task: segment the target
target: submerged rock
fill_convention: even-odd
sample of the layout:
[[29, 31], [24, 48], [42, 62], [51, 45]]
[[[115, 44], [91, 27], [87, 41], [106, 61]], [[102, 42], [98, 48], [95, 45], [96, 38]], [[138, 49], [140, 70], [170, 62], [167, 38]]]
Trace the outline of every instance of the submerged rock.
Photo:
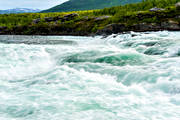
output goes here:
[[135, 37], [139, 35], [136, 34], [131, 34], [131, 37]]

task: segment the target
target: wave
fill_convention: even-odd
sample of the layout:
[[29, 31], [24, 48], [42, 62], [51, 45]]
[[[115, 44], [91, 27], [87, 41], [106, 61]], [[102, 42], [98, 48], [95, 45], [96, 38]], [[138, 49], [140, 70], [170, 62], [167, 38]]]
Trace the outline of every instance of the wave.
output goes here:
[[85, 62], [98, 63], [103, 63], [110, 64], [116, 66], [133, 65], [142, 65], [151, 60], [149, 59], [148, 61], [148, 57], [142, 54], [130, 52], [128, 53], [115, 53], [109, 52], [105, 53], [105, 56], [104, 53], [102, 53], [94, 51], [87, 51], [89, 52], [78, 53], [68, 56], [64, 58], [63, 58], [62, 62], [63, 64], [68, 63], [81, 63]]
[[92, 37], [58, 36], [0, 36], [0, 40], [33, 40], [37, 39], [44, 40], [63, 40], [72, 42], [51, 45], [33, 44], [0, 44], [0, 115], [0, 119], [4, 120], [15, 119], [32, 120], [36, 119], [41, 120], [58, 119], [81, 120], [92, 119], [113, 120], [118, 119], [127, 120], [131, 119], [128, 115], [132, 115], [134, 119], [141, 120], [150, 119], [167, 120], [165, 119], [176, 120], [180, 119], [180, 112], [178, 111], [180, 107], [180, 80], [180, 59], [179, 54], [180, 36], [179, 32], [172, 32], [165, 31], [161, 32], [135, 33], [108, 36], [107, 38], [101, 38], [101, 36]]

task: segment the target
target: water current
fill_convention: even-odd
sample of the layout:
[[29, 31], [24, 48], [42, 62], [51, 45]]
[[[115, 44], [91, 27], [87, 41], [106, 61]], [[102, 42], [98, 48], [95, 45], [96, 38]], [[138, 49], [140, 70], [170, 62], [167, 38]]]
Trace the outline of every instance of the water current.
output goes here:
[[180, 32], [173, 32], [163, 31], [161, 32], [132, 33], [117, 35], [112, 35], [105, 38], [101, 36], [91, 37], [65, 36], [10, 36], [4, 35], [0, 36], [0, 120], [180, 120]]

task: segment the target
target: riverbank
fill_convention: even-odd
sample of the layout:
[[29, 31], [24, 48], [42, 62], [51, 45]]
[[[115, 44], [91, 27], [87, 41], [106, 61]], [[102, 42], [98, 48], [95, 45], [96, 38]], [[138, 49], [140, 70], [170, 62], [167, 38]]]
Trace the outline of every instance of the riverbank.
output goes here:
[[[65, 35], [82, 36], [103, 35], [107, 35], [120, 33], [132, 31], [138, 32], [155, 31], [161, 31], [165, 30], [172, 31], [180, 31], [180, 6], [174, 4], [179, 0], [174, 0], [167, 4], [165, 0], [161, 0], [159, 1], [154, 1], [154, 5], [149, 5], [148, 1], [136, 4], [131, 4], [117, 7], [107, 8], [100, 10], [81, 11], [61, 13], [40, 13], [18, 14], [12, 14], [0, 15], [0, 34], [3, 35]], [[150, 0], [151, 2], [152, 4], [153, 0]]]

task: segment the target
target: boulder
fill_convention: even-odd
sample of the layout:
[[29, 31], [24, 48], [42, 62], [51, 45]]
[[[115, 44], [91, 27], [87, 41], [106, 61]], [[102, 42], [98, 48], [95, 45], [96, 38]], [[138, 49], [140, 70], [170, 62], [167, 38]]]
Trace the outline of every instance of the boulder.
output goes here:
[[69, 14], [65, 15], [62, 19], [62, 22], [71, 20], [76, 17], [80, 15], [76, 13], [71, 13], [73, 14]]
[[126, 26], [123, 24], [119, 24], [121, 23], [117, 24], [113, 23], [115, 24], [110, 24], [103, 28], [104, 29], [98, 30], [96, 34], [99, 35], [110, 35], [114, 33], [115, 34], [120, 33], [126, 31]]
[[34, 24], [38, 24], [41, 20], [41, 18], [36, 18], [38, 19], [34, 19], [33, 22]]
[[158, 11], [162, 11], [166, 9], [160, 8], [155, 7], [153, 8], [152, 8], [148, 11], [156, 11], [154, 12]]
[[57, 16], [55, 17], [46, 17], [43, 19], [47, 22], [53, 22], [63, 19], [61, 17]]

